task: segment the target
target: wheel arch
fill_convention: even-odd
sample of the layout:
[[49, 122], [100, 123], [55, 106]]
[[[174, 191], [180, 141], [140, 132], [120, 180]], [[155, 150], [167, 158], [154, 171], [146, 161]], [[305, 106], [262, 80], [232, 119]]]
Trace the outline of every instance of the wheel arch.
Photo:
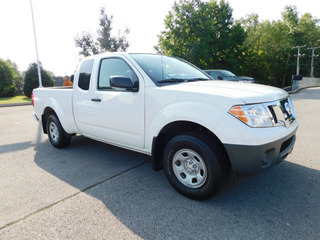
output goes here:
[[50, 107], [46, 107], [42, 115], [42, 119], [41, 119], [43, 131], [46, 135], [47, 134], [47, 130], [46, 125], [47, 120], [50, 115], [53, 114], [57, 116], [56, 112]]
[[162, 128], [157, 137], [153, 137], [152, 148], [152, 153], [151, 158], [152, 166], [154, 170], [161, 170], [163, 167], [163, 155], [164, 149], [168, 141], [175, 136], [184, 133], [192, 131], [205, 136], [207, 142], [212, 146], [218, 143], [226, 155], [228, 160], [228, 164], [230, 165], [229, 158], [227, 152], [222, 143], [216, 135], [211, 131], [205, 127], [197, 123], [192, 122], [188, 121], [176, 121], [168, 124]]

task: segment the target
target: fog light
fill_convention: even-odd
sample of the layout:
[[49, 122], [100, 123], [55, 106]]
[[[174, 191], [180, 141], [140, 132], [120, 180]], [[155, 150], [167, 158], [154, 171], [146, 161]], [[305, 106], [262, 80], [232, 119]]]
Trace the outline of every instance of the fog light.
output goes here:
[[265, 168], [266, 167], [270, 166], [275, 155], [275, 150], [274, 148], [272, 149], [267, 150], [264, 154], [264, 157], [262, 161], [261, 162], [261, 167]]
[[261, 161], [261, 167], [266, 168], [264, 167], [268, 167], [270, 164], [270, 163], [267, 159], [265, 159]]

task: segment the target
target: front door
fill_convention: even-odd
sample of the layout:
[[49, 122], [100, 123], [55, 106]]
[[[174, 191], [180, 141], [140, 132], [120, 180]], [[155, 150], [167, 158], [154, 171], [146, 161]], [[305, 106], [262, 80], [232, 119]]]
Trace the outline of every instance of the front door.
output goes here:
[[[135, 68], [131, 64], [122, 58], [118, 57], [109, 57], [100, 60], [98, 74], [93, 77], [97, 79], [96, 84], [90, 85], [90, 92], [87, 97], [87, 101], [91, 103], [85, 106], [89, 108], [85, 123], [78, 127], [83, 133], [83, 134], [96, 139], [131, 148], [142, 149], [144, 148], [144, 92], [142, 76], [133, 70]], [[131, 79], [135, 86], [139, 86], [139, 90], [136, 92], [132, 92], [124, 89], [116, 88], [110, 86], [110, 76], [123, 76], [128, 77]]]

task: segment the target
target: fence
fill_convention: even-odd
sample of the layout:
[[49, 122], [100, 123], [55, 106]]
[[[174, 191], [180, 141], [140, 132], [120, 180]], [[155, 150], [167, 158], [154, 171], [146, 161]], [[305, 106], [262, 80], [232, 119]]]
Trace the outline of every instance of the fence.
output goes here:
[[294, 91], [303, 88], [309, 87], [313, 87], [320, 86], [320, 78], [303, 77], [303, 79], [299, 81], [295, 80], [292, 81], [292, 91]]

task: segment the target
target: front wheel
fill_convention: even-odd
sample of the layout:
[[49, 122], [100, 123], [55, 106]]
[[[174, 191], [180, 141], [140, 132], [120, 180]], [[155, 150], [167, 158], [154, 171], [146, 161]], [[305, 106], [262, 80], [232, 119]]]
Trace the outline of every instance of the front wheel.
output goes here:
[[52, 145], [57, 148], [61, 148], [65, 147], [69, 145], [71, 141], [71, 136], [64, 131], [59, 120], [56, 115], [52, 114], [47, 119], [46, 125], [48, 137]]
[[179, 192], [183, 195], [196, 200], [205, 200], [213, 196], [218, 191], [225, 181], [228, 173], [227, 161], [228, 161], [219, 143], [213, 144], [208, 144], [204, 136], [191, 133], [187, 133], [187, 134], [176, 136], [169, 141], [165, 149], [164, 156], [164, 169], [167, 177], [171, 185]]

